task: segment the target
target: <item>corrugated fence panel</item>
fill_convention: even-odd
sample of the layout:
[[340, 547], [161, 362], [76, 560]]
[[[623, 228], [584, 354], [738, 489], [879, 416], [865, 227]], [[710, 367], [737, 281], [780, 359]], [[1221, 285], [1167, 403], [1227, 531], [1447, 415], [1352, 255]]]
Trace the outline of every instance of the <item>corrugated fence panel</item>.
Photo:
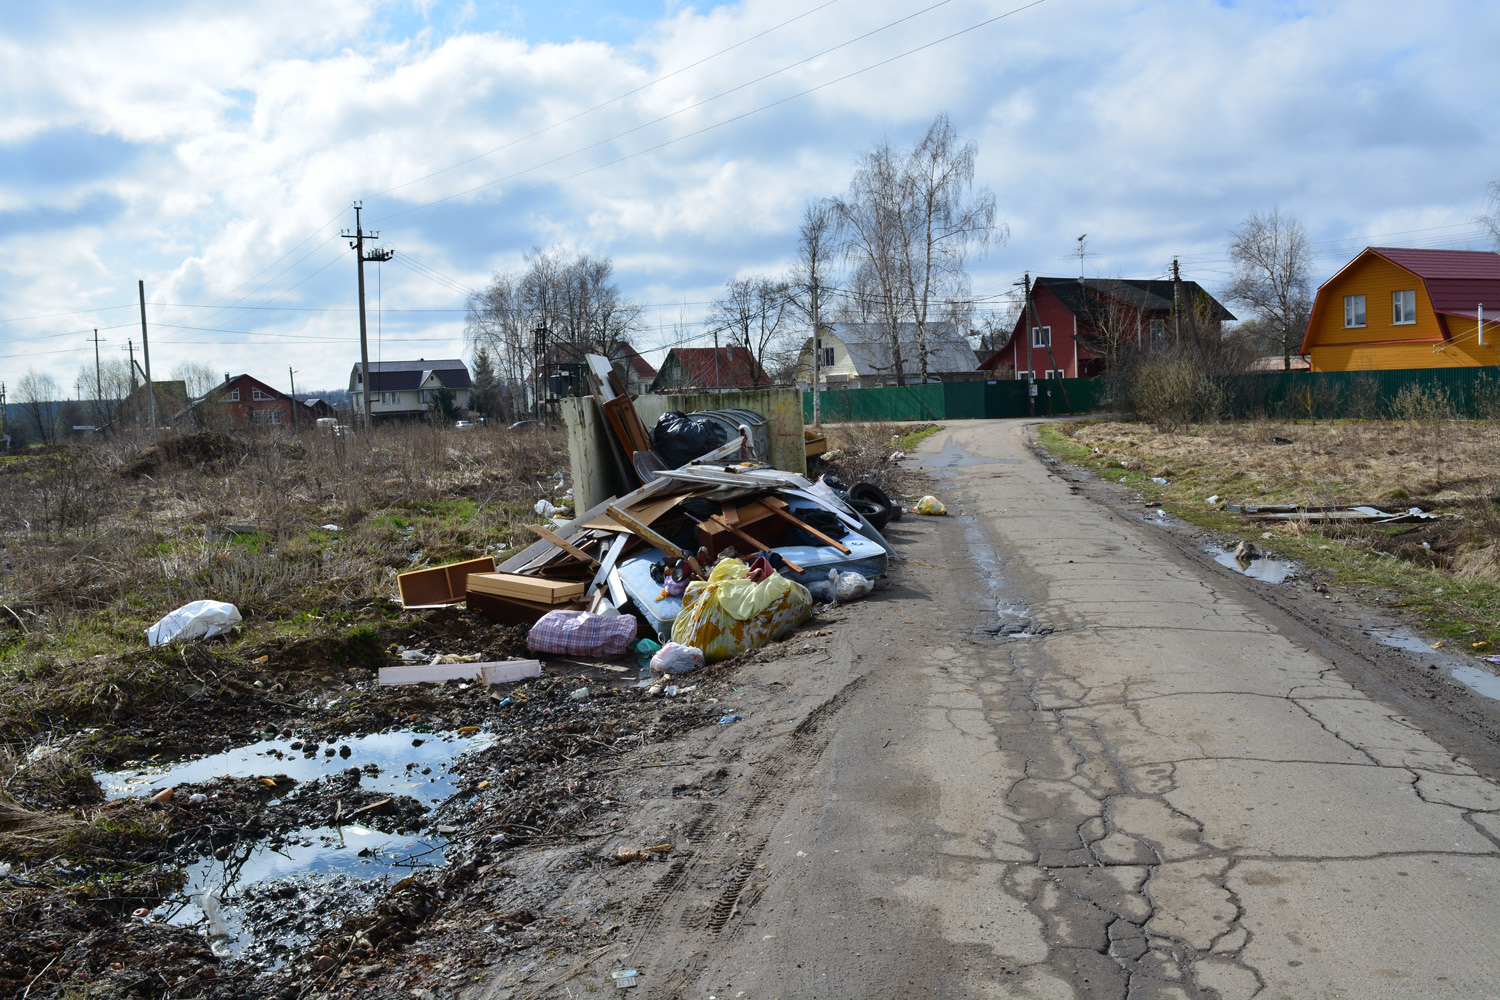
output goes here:
[[[1031, 412], [1028, 399], [1028, 383], [1018, 380], [997, 380], [823, 391], [820, 401], [822, 420], [826, 422], [907, 421], [1027, 417]], [[1060, 414], [1071, 412], [1092, 412], [1103, 395], [1103, 381], [1099, 379], [1068, 379], [1060, 386], [1057, 380], [1038, 381], [1037, 415]], [[803, 395], [804, 419], [812, 420], [812, 398], [810, 392]]]
[[1500, 369], [1484, 367], [1320, 372], [1279, 372], [1229, 377], [1225, 382], [1231, 418], [1316, 419], [1462, 416], [1467, 417], [1492, 417], [1500, 415]]

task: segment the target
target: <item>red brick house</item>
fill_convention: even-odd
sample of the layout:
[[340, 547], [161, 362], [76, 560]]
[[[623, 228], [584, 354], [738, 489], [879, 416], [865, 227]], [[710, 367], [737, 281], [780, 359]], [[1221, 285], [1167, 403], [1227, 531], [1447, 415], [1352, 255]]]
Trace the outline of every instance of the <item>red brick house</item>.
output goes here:
[[733, 390], [766, 387], [774, 383], [751, 354], [742, 347], [721, 347], [717, 348], [673, 348], [664, 360], [660, 370], [651, 385], [652, 392]]
[[[1037, 379], [1087, 377], [1103, 374], [1105, 358], [1111, 347], [1141, 350], [1172, 343], [1177, 335], [1174, 307], [1175, 288], [1172, 280], [1086, 279], [1037, 277], [1031, 289], [1035, 320], [1025, 309], [1017, 320], [1008, 344], [979, 363], [982, 371], [1010, 370], [1020, 380], [1033, 373]], [[1194, 303], [1210, 322], [1233, 321], [1235, 317], [1195, 282], [1183, 281], [1180, 288], [1189, 301], [1181, 304], [1184, 310]]]
[[204, 426], [238, 429], [278, 426], [292, 426], [294, 418], [294, 403], [290, 396], [246, 373], [231, 377], [227, 372], [224, 382], [216, 386], [194, 405], [190, 412]]

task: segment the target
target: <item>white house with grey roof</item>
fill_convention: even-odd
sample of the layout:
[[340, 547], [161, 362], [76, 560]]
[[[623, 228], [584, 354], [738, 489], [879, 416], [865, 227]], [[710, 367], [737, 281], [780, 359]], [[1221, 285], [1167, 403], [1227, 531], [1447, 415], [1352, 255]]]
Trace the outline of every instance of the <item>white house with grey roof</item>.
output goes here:
[[[459, 410], [468, 410], [472, 384], [470, 373], [463, 361], [456, 359], [432, 360], [419, 359], [414, 361], [370, 362], [371, 415], [373, 419], [420, 419], [438, 410], [437, 393], [445, 388], [452, 393], [454, 406]], [[353, 411], [357, 414], [363, 413], [365, 388], [361, 375], [361, 364], [355, 363], [351, 371], [349, 390]]]
[[[831, 323], [821, 325], [821, 374], [823, 387], [842, 388], [860, 388], [897, 384], [896, 355], [887, 329], [879, 324]], [[925, 334], [928, 380], [942, 380], [944, 376], [974, 373], [979, 359], [962, 333], [950, 323], [927, 324]], [[908, 384], [921, 381], [922, 365], [915, 324], [901, 324], [898, 337], [902, 375]], [[813, 344], [810, 336], [803, 345], [798, 361], [796, 379], [799, 384], [810, 385], [812, 380]]]

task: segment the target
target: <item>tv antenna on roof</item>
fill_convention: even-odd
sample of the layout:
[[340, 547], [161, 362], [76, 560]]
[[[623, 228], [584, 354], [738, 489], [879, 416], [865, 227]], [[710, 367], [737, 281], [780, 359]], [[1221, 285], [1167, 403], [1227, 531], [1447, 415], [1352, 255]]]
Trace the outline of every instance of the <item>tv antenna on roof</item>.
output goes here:
[[1084, 278], [1084, 260], [1086, 257], [1097, 256], [1097, 254], [1087, 251], [1086, 237], [1086, 233], [1076, 238], [1077, 246], [1074, 254], [1079, 258], [1080, 279]]

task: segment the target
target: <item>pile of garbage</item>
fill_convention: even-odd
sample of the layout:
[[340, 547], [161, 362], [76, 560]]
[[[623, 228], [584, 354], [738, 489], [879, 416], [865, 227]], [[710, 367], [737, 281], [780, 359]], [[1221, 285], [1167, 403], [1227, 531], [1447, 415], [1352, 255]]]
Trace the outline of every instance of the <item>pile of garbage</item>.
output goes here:
[[[620, 470], [642, 485], [565, 521], [555, 516], [531, 529], [539, 540], [498, 567], [484, 559], [401, 574], [402, 600], [408, 608], [461, 602], [498, 622], [528, 627], [527, 647], [534, 655], [611, 659], [639, 653], [642, 640], [651, 643], [657, 676], [685, 672], [685, 665], [718, 662], [777, 639], [809, 618], [816, 601], [855, 601], [870, 593], [896, 554], [881, 531], [902, 513], [875, 485], [848, 487], [829, 476], [816, 480], [772, 467], [757, 457], [765, 451], [753, 430], [765, 421], [747, 410], [708, 415], [666, 413], [650, 435], [635, 413], [631, 399], [606, 382], [608, 367], [601, 366], [594, 383], [600, 410], [612, 431]], [[497, 664], [467, 664], [459, 668], [466, 677], [489, 680]], [[425, 677], [426, 667], [414, 665], [402, 674], [403, 683]], [[453, 670], [433, 665], [433, 681], [458, 676]], [[507, 679], [526, 662], [512, 661], [504, 665]], [[562, 513], [550, 505], [537, 511], [544, 516]], [[740, 435], [729, 432], [739, 414]]]

